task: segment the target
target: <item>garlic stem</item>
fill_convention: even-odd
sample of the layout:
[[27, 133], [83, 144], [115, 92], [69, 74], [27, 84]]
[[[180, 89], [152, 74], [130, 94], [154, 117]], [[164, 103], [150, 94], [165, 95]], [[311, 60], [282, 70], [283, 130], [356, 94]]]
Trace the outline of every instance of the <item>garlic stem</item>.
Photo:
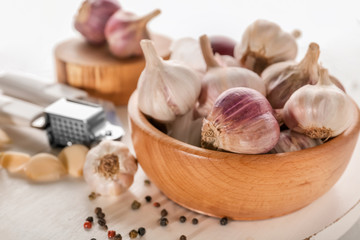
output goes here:
[[329, 75], [328, 70], [324, 68], [321, 67], [319, 70], [319, 79], [317, 85], [333, 85], [333, 83], [330, 78]]
[[159, 9], [155, 9], [155, 10], [151, 12], [148, 14], [147, 14], [139, 19], [139, 21], [140, 21], [142, 25], [146, 25], [150, 20], [161, 13], [161, 10]]
[[156, 50], [152, 41], [153, 40], [144, 39], [140, 41], [140, 44], [146, 61], [146, 65], [151, 66], [149, 65], [156, 66], [158, 66], [157, 67], [162, 65], [162, 60], [156, 51]]
[[207, 35], [202, 35], [200, 38], [200, 44], [204, 59], [206, 63], [207, 67], [207, 69], [211, 68], [220, 67], [219, 63], [215, 60], [213, 52], [209, 38], [208, 39]]
[[320, 53], [320, 48], [318, 44], [313, 42], [309, 45], [307, 52], [305, 56], [299, 64], [299, 66], [303, 67], [305, 69], [309, 69], [313, 67], [318, 61]]

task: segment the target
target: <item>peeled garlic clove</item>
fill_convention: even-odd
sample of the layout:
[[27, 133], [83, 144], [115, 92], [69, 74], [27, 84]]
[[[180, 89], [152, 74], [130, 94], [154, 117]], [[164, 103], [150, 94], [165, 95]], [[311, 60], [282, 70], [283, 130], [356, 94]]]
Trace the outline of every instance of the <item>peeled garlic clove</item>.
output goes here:
[[298, 133], [290, 130], [284, 130], [286, 131], [281, 131], [280, 134], [279, 140], [275, 147], [269, 152], [274, 153], [280, 153], [297, 151], [317, 146], [323, 143], [320, 139], [313, 139], [303, 134]]
[[60, 152], [58, 156], [59, 160], [63, 163], [69, 174], [75, 177], [81, 177], [83, 174], [83, 169], [87, 153], [89, 150], [86, 146], [79, 144], [75, 144], [70, 146], [66, 147]]
[[93, 191], [101, 194], [102, 195], [119, 195], [128, 189], [131, 185], [133, 181], [133, 176], [137, 170], [137, 164], [135, 158], [129, 151], [126, 145], [121, 142], [108, 140], [104, 140], [88, 152], [84, 166], [83, 173], [85, 180]]
[[8, 171], [8, 172], [13, 173], [22, 173], [25, 165], [30, 159], [30, 155], [24, 153], [18, 152], [6, 151], [8, 152], [3, 152], [0, 156], [0, 165]]
[[286, 102], [293, 93], [298, 89], [303, 86], [307, 84], [312, 84], [316, 83], [318, 76], [318, 70], [319, 68], [318, 61], [320, 53], [319, 45], [315, 43], [311, 43], [305, 56], [301, 62], [297, 64], [297, 63], [290, 61], [278, 63], [272, 65], [265, 69], [261, 76], [265, 83], [266, 88], [267, 92], [267, 98], [274, 109], [275, 108], [279, 109], [284, 107]]
[[266, 98], [257, 91], [249, 88], [239, 87], [227, 90], [218, 97], [208, 117], [203, 121], [201, 145], [206, 148], [213, 149], [218, 149], [238, 153], [252, 154], [265, 153], [272, 149], [276, 144], [279, 138], [280, 130], [277, 121], [273, 115], [273, 110]]
[[109, 20], [106, 25], [105, 32], [106, 38], [108, 42], [111, 53], [115, 56], [121, 58], [127, 58], [133, 56], [142, 56], [142, 51], [140, 45], [140, 41], [143, 39], [150, 39], [149, 34], [147, 30], [147, 23], [156, 16], [160, 14], [161, 12], [158, 8], [145, 16], [139, 17], [134, 14], [130, 12], [122, 11], [121, 10], [115, 13]]
[[27, 178], [34, 181], [41, 182], [55, 181], [59, 179], [63, 176], [67, 174], [67, 172], [61, 161], [55, 156], [47, 153], [40, 153], [31, 157], [28, 163], [24, 167], [24, 171]]
[[260, 75], [264, 69], [273, 63], [295, 59], [297, 52], [297, 45], [294, 36], [285, 32], [276, 24], [272, 22], [264, 20], [257, 20], [249, 26], [245, 31], [242, 37], [242, 41], [234, 47], [234, 57], [240, 61], [241, 65], [255, 72]]
[[165, 61], [156, 52], [153, 41], [149, 40], [141, 40], [141, 46], [143, 50], [146, 62], [146, 65], [139, 79], [137, 87], [138, 91], [138, 100], [140, 110], [145, 114], [161, 122], [169, 122], [175, 120], [176, 117], [184, 114], [191, 110], [194, 106], [200, 93], [201, 81], [196, 72], [187, 66], [171, 60]]
[[328, 139], [328, 138], [337, 136], [347, 129], [351, 125], [356, 109], [350, 98], [341, 90], [333, 84], [326, 69], [322, 68], [319, 71], [319, 79], [317, 85], [307, 85], [302, 87], [296, 91], [294, 93], [285, 104], [283, 114], [285, 124], [291, 129], [304, 134], [312, 138]]
[[97, 45], [98, 44], [102, 44], [106, 42], [105, 34], [104, 32], [106, 23], [113, 14], [120, 9], [119, 3], [115, 0], [85, 0], [82, 4], [75, 19], [75, 27], [86, 39], [89, 43]]
[[7, 135], [5, 131], [0, 128], [0, 147], [3, 145], [10, 143], [11, 141], [10, 137]]
[[254, 89], [265, 95], [265, 86], [262, 79], [258, 75], [251, 71], [247, 69], [238, 67], [222, 67], [219, 63], [214, 57], [209, 40], [205, 34], [204, 36], [200, 37], [200, 43], [205, 61], [207, 64], [208, 69], [203, 79], [203, 84], [201, 94], [199, 98], [199, 105], [198, 110], [202, 116], [207, 116], [211, 109], [216, 99], [221, 93], [230, 88], [237, 87], [246, 87]]
[[236, 41], [228, 37], [219, 35], [215, 35], [209, 37], [212, 49], [214, 54], [217, 53], [221, 55], [225, 55], [233, 57], [235, 45], [236, 45]]

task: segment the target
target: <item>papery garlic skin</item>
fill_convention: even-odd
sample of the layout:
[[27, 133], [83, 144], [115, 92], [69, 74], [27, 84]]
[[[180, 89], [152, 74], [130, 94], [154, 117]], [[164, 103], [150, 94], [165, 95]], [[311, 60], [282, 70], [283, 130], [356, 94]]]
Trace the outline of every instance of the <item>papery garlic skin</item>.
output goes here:
[[295, 59], [297, 52], [297, 45], [294, 36], [285, 32], [276, 24], [272, 22], [264, 20], [257, 20], [247, 27], [242, 37], [241, 43], [239, 43], [235, 46], [234, 53], [235, 58], [239, 60], [242, 66], [247, 68], [255, 72], [260, 75], [265, 68], [273, 63]]
[[307, 85], [300, 88], [289, 98], [284, 107], [283, 116], [285, 124], [291, 129], [304, 134], [312, 138], [328, 139], [328, 138], [337, 136], [346, 130], [352, 124], [356, 109], [351, 99], [341, 90], [332, 83], [326, 69], [319, 69], [319, 82], [315, 85]]
[[82, 4], [75, 19], [75, 27], [85, 38], [89, 43], [96, 45], [105, 43], [106, 40], [104, 31], [106, 23], [113, 14], [120, 9], [119, 3], [115, 0], [85, 0]]
[[140, 41], [143, 39], [150, 39], [150, 37], [146, 27], [148, 22], [156, 16], [162, 12], [158, 9], [157, 9], [144, 16], [139, 17], [134, 14], [130, 12], [122, 11], [123, 10], [118, 11], [110, 18], [106, 24], [105, 31], [106, 38], [108, 42], [111, 53], [115, 56], [121, 58], [126, 58], [134, 56], [142, 56], [142, 51], [140, 45]]
[[280, 132], [280, 135], [278, 143], [275, 146], [270, 152], [271, 153], [279, 153], [292, 152], [301, 150], [317, 146], [323, 144], [322, 140], [318, 139], [313, 139], [303, 134], [299, 133], [289, 130], [285, 130]]
[[171, 122], [178, 116], [185, 114], [193, 108], [199, 96], [201, 87], [201, 80], [194, 70], [183, 64], [171, 60], [165, 61], [156, 52], [153, 41], [149, 40], [141, 40], [141, 46], [143, 50], [146, 62], [146, 65], [140, 77], [137, 85], [139, 108], [143, 113], [161, 122]]
[[203, 120], [201, 145], [206, 148], [224, 150], [237, 153], [252, 154], [266, 153], [275, 146], [279, 138], [280, 130], [277, 121], [273, 115], [273, 110], [266, 98], [257, 91], [249, 88], [240, 87], [238, 88], [232, 88], [222, 93], [217, 99], [210, 113], [207, 118]]
[[217, 53], [215, 53], [214, 57], [219, 64], [221, 66], [226, 67], [224, 66], [231, 67], [240, 67], [240, 63], [233, 57], [228, 55], [221, 55]]
[[132, 184], [134, 175], [137, 170], [137, 164], [135, 158], [130, 152], [126, 145], [121, 142], [108, 140], [104, 140], [88, 152], [84, 166], [83, 175], [85, 180], [93, 191], [102, 195], [119, 195], [128, 189]]

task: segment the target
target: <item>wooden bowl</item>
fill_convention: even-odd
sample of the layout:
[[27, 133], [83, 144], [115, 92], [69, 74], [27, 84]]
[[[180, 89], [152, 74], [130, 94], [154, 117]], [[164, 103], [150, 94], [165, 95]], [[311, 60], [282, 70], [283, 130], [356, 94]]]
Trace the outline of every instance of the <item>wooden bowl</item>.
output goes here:
[[350, 160], [358, 138], [360, 127], [360, 115], [358, 109], [354, 114], [354, 120], [350, 128], [335, 138], [319, 146], [295, 152], [276, 154], [246, 155], [215, 151], [200, 148], [186, 144], [168, 136], [155, 128], [139, 110], [137, 100], [137, 95], [135, 91], [129, 102], [128, 109], [133, 144], [139, 163], [148, 176], [159, 189], [173, 201], [191, 210], [211, 216], [222, 217], [226, 216], [232, 219], [241, 220], [254, 220], [271, 218], [287, 214], [302, 208], [317, 199], [329, 190], [341, 176]]
[[[54, 52], [56, 67], [57, 78], [59, 82], [63, 83], [86, 90], [92, 96], [102, 98], [111, 101], [117, 105], [126, 105], [130, 96], [136, 88], [138, 79], [145, 65], [145, 59], [142, 57], [137, 57], [126, 59], [119, 59], [111, 55], [107, 45], [97, 47], [89, 45], [82, 37], [65, 41], [56, 46]], [[170, 49], [171, 39], [163, 35], [151, 33], [151, 38], [154, 40], [155, 46], [160, 56], [167, 58], [170, 54]]]

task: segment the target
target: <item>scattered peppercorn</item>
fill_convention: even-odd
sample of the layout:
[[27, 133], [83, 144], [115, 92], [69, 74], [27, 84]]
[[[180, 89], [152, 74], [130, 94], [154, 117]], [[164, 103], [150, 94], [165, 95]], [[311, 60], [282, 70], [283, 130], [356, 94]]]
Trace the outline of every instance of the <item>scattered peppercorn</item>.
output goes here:
[[98, 223], [100, 226], [105, 226], [106, 224], [106, 220], [104, 219], [100, 219], [99, 218]]
[[160, 207], [160, 203], [156, 202], [154, 202], [153, 205], [154, 207], [159, 208]]
[[187, 220], [185, 216], [180, 216], [179, 221], [182, 223], [186, 222], [186, 220]]
[[108, 226], [106, 225], [104, 225], [103, 228], [103, 230], [107, 231], [108, 230]]
[[141, 236], [144, 236], [146, 232], [146, 229], [144, 227], [140, 227], [138, 230], [138, 234]]
[[132, 229], [129, 233], [129, 237], [132, 239], [137, 237], [138, 233], [137, 231], [133, 229], [133, 231]]
[[116, 234], [114, 238], [114, 240], [122, 240], [122, 235], [120, 234]]
[[96, 238], [91, 238], [91, 240], [96, 240]]
[[91, 229], [92, 225], [92, 223], [88, 221], [85, 221], [84, 226], [85, 229]]
[[95, 214], [101, 213], [102, 211], [103, 210], [99, 207], [96, 207], [95, 210]]
[[102, 212], [101, 212], [97, 214], [97, 217], [100, 219], [104, 219], [105, 218], [105, 214]]
[[228, 218], [226, 217], [224, 217], [220, 219], [220, 224], [223, 225], [227, 225], [228, 221]]
[[108, 238], [111, 239], [115, 237], [116, 233], [115, 231], [111, 230], [109, 230], [108, 233]]
[[98, 196], [102, 196], [99, 194], [94, 192], [90, 192], [92, 193], [88, 196], [89, 200], [95, 200]]
[[192, 220], [192, 224], [196, 225], [197, 223], [198, 225], [198, 219], [197, 218], [193, 218]]
[[141, 207], [141, 203], [136, 200], [134, 200], [131, 206], [132, 209], [135, 210], [139, 209]]
[[168, 215], [168, 213], [166, 209], [162, 209], [161, 214], [162, 217], [164, 217]]
[[185, 235], [181, 235], [179, 239], [180, 240], [187, 240], [187, 237]]
[[152, 185], [151, 184], [150, 180], [146, 179], [148, 180], [144, 180], [144, 184], [150, 186], [148, 185]]
[[94, 217], [90, 216], [86, 218], [86, 221], [88, 221], [92, 223], [93, 222], [93, 218]]
[[145, 198], [146, 202], [149, 202], [147, 203], [151, 202], [152, 198], [151, 196], [146, 196]]
[[167, 226], [168, 224], [168, 219], [164, 217], [160, 219], [160, 225], [163, 226]]

